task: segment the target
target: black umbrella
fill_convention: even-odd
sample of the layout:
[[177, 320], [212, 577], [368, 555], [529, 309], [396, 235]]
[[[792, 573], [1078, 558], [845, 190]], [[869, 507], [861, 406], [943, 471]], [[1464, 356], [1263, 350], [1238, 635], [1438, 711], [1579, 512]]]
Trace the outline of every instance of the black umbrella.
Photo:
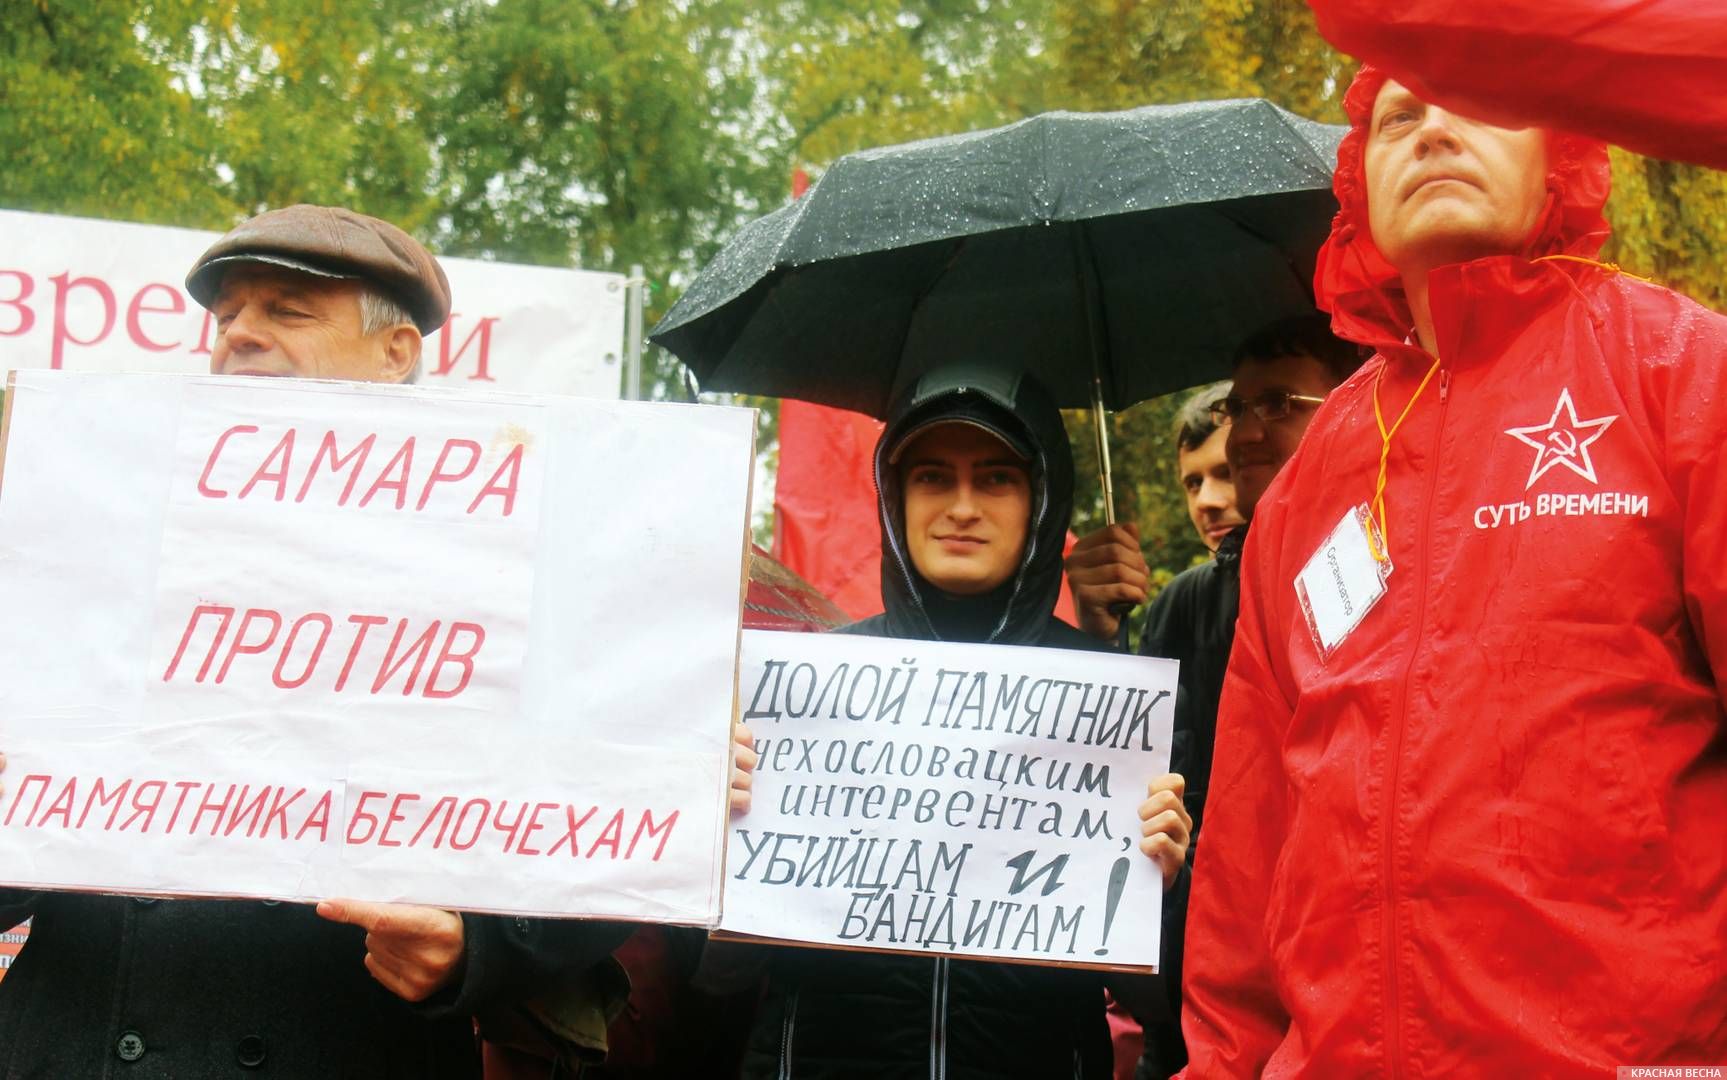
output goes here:
[[1312, 310], [1312, 265], [1336, 207], [1329, 185], [1341, 128], [1309, 121], [1259, 99], [1148, 107], [1117, 113], [1050, 113], [1005, 127], [861, 152], [840, 158], [799, 201], [745, 226], [702, 271], [650, 336], [689, 366], [705, 388], [799, 398], [882, 416], [898, 390], [930, 368], [953, 359], [979, 359], [1033, 371], [1065, 408], [1091, 406], [1097, 413], [1106, 515], [1114, 520], [1103, 411], [1226, 375], [1233, 351], [1248, 334], [1274, 319]]

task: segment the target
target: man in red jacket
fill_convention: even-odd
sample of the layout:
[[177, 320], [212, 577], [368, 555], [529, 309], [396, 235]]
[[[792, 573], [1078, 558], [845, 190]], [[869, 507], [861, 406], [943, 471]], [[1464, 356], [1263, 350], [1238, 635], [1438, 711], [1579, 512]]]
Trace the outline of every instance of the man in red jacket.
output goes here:
[[1609, 1076], [1614, 1065], [1727, 1062], [1727, 730], [1721, 683], [1727, 672], [1727, 319], [1592, 260], [1606, 234], [1607, 157], [1599, 144], [1546, 131], [1497, 129], [1435, 108], [1369, 67], [1351, 85], [1335, 186], [1342, 206], [1315, 283], [1337, 333], [1379, 353], [1329, 397], [1258, 511], [1243, 559], [1241, 609], [1218, 724], [1204, 875], [1196, 877], [1187, 944], [1186, 1021], [1192, 1076]]

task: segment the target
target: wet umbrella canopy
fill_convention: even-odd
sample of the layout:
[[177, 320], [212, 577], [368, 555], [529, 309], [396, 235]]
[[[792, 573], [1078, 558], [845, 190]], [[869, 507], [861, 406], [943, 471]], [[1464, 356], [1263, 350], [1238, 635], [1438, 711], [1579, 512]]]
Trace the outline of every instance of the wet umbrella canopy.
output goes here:
[[794, 397], [882, 416], [898, 389], [932, 367], [957, 358], [1033, 371], [1064, 407], [1126, 405], [1226, 375], [1233, 350], [1252, 331], [1277, 318], [1311, 310], [1312, 265], [1336, 208], [1329, 182], [1341, 129], [1301, 118], [1259, 99], [1148, 107], [1117, 113], [1052, 113], [996, 129], [861, 152], [841, 158], [799, 201], [746, 226], [699, 275], [651, 336], [690, 366], [704, 388]]

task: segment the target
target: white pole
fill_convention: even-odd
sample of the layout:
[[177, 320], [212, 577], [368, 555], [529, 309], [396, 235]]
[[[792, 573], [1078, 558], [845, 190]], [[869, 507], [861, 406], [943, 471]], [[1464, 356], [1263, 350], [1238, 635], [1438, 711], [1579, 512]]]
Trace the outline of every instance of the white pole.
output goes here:
[[625, 376], [626, 382], [624, 395], [627, 400], [642, 400], [643, 327], [645, 295], [644, 267], [635, 263], [630, 269], [626, 295], [626, 351]]

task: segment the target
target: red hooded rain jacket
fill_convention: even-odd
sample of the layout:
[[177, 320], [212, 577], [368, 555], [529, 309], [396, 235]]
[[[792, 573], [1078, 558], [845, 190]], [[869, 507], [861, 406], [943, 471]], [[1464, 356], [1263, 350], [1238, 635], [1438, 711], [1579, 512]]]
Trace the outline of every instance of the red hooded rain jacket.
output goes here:
[[1727, 7], [1714, 0], [1309, 0], [1322, 35], [1339, 49], [1385, 69], [1424, 99], [1502, 124], [1534, 124], [1592, 135], [1649, 155], [1727, 169]]
[[1382, 446], [1372, 403], [1376, 381], [1389, 425], [1434, 361], [1416, 346], [1398, 278], [1368, 239], [1360, 175], [1363, 129], [1383, 75], [1366, 68], [1346, 97], [1353, 128], [1341, 147], [1336, 187], [1342, 206], [1316, 284], [1340, 334], [1381, 351], [1321, 406], [1299, 449], [1258, 507], [1244, 557], [1241, 610], [1220, 713], [1204, 850], [1197, 863], [1187, 945], [1186, 1030], [1193, 1077], [1611, 1077], [1614, 1064], [1727, 1062], [1727, 592], [1727, 320], [1673, 293], [1594, 264], [1539, 258], [1593, 255], [1606, 233], [1607, 162], [1600, 144], [1554, 136], [1547, 212], [1525, 252], [1437, 269], [1429, 289], [1442, 366], [1391, 444], [1386, 504], [1391, 571], [1383, 597], [1323, 660], [1292, 583], [1349, 509], [1372, 499]]

